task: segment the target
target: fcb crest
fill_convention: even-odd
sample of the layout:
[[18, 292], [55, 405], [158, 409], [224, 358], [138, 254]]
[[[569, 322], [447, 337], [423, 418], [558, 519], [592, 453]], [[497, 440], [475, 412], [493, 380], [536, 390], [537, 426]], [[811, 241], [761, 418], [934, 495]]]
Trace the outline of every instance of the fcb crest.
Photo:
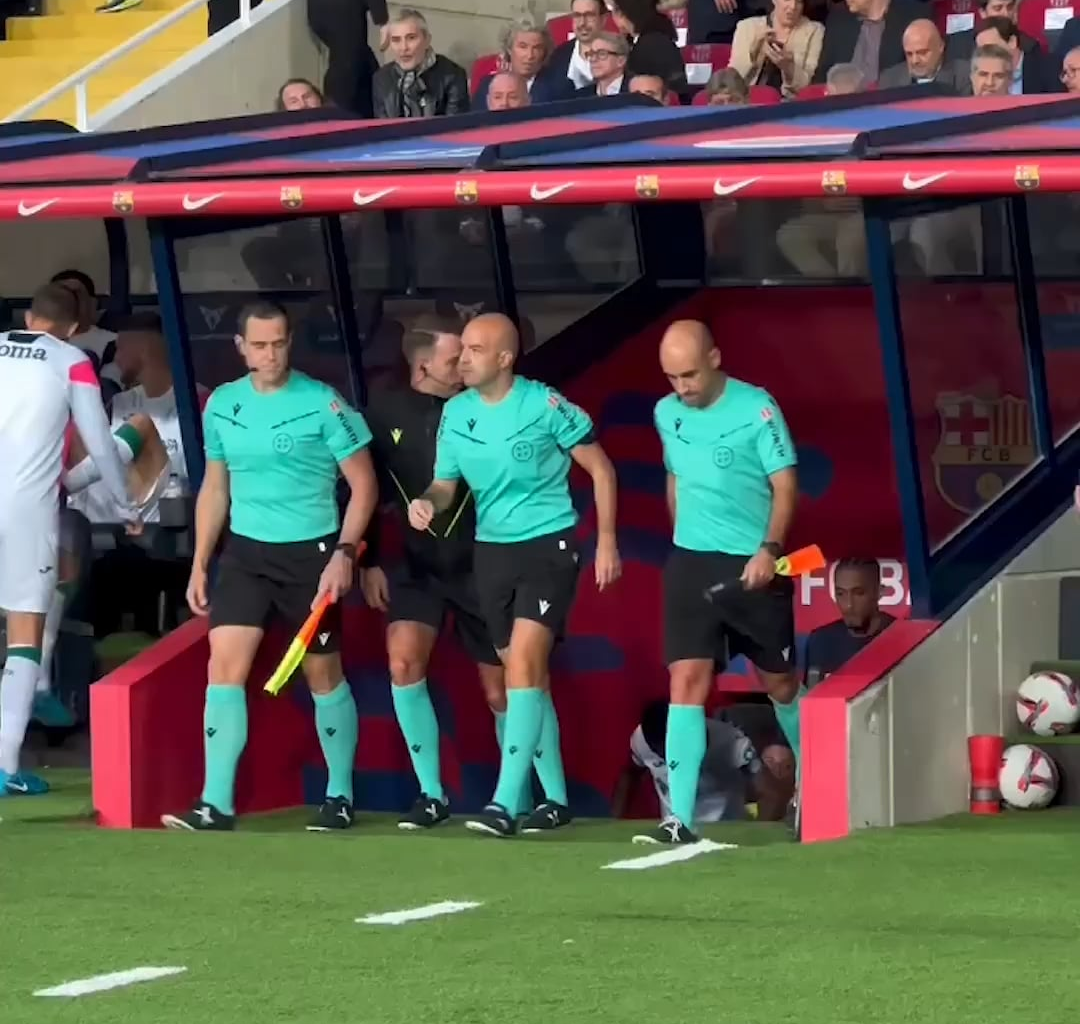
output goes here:
[[844, 195], [847, 191], [846, 173], [841, 170], [832, 170], [823, 172], [822, 181], [822, 188], [825, 193], [831, 195]]
[[281, 188], [280, 197], [280, 202], [283, 207], [290, 210], [296, 210], [302, 208], [304, 200], [302, 189], [297, 186], [286, 186]]
[[131, 191], [117, 191], [113, 193], [112, 206], [117, 213], [124, 215], [128, 215], [134, 212], [135, 206], [134, 193]]
[[477, 203], [479, 198], [479, 194], [478, 183], [474, 180], [460, 180], [455, 183], [455, 200], [459, 203], [466, 205], [473, 205]]
[[1041, 183], [1040, 178], [1040, 170], [1038, 165], [1018, 165], [1015, 170], [1014, 176], [1014, 180], [1017, 187], [1025, 191], [1033, 191], [1038, 189]]
[[654, 175], [640, 175], [636, 177], [635, 186], [636, 193], [639, 198], [646, 199], [655, 199], [659, 197], [660, 193], [660, 185], [658, 176]]
[[1035, 458], [1032, 423], [1028, 401], [1011, 395], [993, 399], [977, 398], [969, 394], [945, 393], [937, 396], [936, 403], [940, 424], [940, 437], [932, 457], [936, 486], [941, 497], [953, 508], [968, 513], [975, 513], [991, 502], [1031, 465]]

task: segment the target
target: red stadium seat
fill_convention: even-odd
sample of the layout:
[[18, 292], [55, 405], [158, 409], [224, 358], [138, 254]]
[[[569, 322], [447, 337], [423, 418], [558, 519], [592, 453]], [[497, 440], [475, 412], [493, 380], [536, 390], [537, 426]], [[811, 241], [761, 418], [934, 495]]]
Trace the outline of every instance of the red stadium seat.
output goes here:
[[488, 54], [480, 57], [473, 63], [470, 73], [470, 94], [475, 95], [481, 82], [488, 76], [498, 71], [506, 69], [504, 57], [500, 54]]
[[826, 85], [822, 83], [820, 84], [812, 84], [805, 87], [797, 93], [797, 99], [804, 100], [810, 100], [822, 98], [826, 96]]
[[664, 12], [674, 25], [677, 32], [677, 37], [676, 42], [681, 48], [687, 44], [688, 30], [688, 16], [686, 8], [682, 8]]
[[1018, 9], [1017, 23], [1020, 30], [1039, 40], [1042, 45], [1048, 49], [1055, 43], [1058, 35], [1074, 12], [1073, 0], [1025, 0]]
[[978, 17], [978, 8], [976, 0], [934, 0], [934, 19], [943, 35], [966, 31], [973, 28]]
[[693, 96], [692, 103], [693, 106], [701, 106], [708, 105], [708, 101], [709, 97], [704, 89], [702, 89]]
[[669, 92], [667, 96], [666, 105], [669, 106], [682, 106], [679, 95], [674, 92]]
[[680, 49], [686, 70], [688, 82], [692, 85], [705, 85], [713, 73], [727, 66], [730, 60], [731, 46], [726, 44], [700, 44], [692, 46], [685, 46]]
[[574, 34], [573, 19], [570, 14], [548, 16], [547, 26], [556, 47], [570, 39]]
[[783, 100], [780, 91], [775, 88], [764, 85], [750, 86], [749, 93], [750, 103], [754, 105], [765, 105], [778, 104]]

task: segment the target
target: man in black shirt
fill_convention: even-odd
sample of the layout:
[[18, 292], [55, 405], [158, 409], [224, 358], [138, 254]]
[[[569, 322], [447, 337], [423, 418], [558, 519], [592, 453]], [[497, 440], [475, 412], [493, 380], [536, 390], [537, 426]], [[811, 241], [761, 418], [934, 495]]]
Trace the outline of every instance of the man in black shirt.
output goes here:
[[[449, 316], [424, 316], [403, 334], [402, 349], [409, 369], [409, 387], [372, 393], [364, 414], [373, 435], [371, 448], [380, 482], [380, 497], [399, 516], [405, 548], [403, 563], [388, 573], [380, 565], [378, 517], [373, 517], [362, 562], [361, 583], [368, 606], [388, 612], [387, 647], [395, 711], [422, 791], [414, 807], [398, 824], [407, 831], [430, 828], [448, 819], [449, 807], [440, 772], [438, 724], [427, 689], [426, 676], [430, 656], [447, 611], [452, 611], [457, 638], [477, 665], [485, 697], [495, 717], [497, 736], [501, 745], [506, 703], [504, 672], [479, 609], [472, 568], [476, 508], [470, 490], [461, 486], [452, 506], [436, 516], [426, 531], [410, 529], [405, 519], [408, 504], [429, 486], [434, 465], [436, 440], [444, 403], [463, 388], [457, 366], [462, 346], [459, 322]], [[518, 813], [532, 810], [523, 804]]]
[[808, 639], [804, 680], [808, 688], [838, 669], [895, 621], [893, 616], [880, 610], [881, 582], [880, 564], [876, 559], [847, 558], [837, 564], [834, 576], [835, 600], [841, 615], [839, 620], [814, 629]]

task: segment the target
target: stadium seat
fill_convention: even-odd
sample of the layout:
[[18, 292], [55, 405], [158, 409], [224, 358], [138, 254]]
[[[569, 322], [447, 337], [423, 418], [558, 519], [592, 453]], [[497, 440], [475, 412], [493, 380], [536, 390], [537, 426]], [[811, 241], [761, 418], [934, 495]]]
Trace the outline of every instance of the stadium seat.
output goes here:
[[701, 106], [708, 105], [708, 100], [709, 98], [704, 88], [695, 94], [691, 102], [691, 105], [696, 106]]
[[934, 20], [943, 35], [947, 35], [969, 30], [974, 27], [977, 17], [978, 10], [976, 0], [934, 0]]
[[749, 91], [750, 103], [754, 105], [765, 105], [778, 104], [783, 100], [780, 91], [773, 87], [763, 85], [751, 86]]
[[726, 44], [699, 44], [680, 48], [686, 69], [687, 79], [691, 85], [705, 85], [713, 73], [727, 66], [730, 60], [731, 46]]
[[559, 46], [570, 39], [574, 33], [572, 16], [568, 14], [558, 14], [556, 15], [549, 15], [546, 24], [555, 46]]
[[810, 100], [822, 98], [826, 97], [826, 85], [822, 83], [817, 83], [808, 85], [799, 91], [796, 98], [800, 100]]
[[1017, 23], [1020, 30], [1037, 39], [1048, 50], [1056, 44], [1057, 38], [1067, 21], [1073, 16], [1075, 9], [1070, 3], [1067, 7], [1068, 0], [1025, 0], [1018, 8]]
[[489, 54], [479, 57], [473, 64], [470, 71], [470, 94], [475, 95], [481, 82], [488, 76], [502, 70], [506, 70], [505, 60], [501, 54]]
[[683, 47], [687, 45], [688, 31], [688, 16], [686, 8], [682, 8], [664, 12], [674, 25], [676, 29], [677, 35], [676, 42], [679, 47]]

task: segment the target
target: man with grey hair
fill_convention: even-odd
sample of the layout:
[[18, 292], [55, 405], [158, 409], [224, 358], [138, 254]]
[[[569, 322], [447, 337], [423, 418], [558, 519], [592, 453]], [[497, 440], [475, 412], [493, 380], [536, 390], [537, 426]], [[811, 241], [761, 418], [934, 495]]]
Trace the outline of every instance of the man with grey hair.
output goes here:
[[[524, 80], [533, 104], [569, 98], [572, 94], [572, 87], [568, 79], [543, 74], [545, 67], [554, 47], [552, 38], [546, 26], [526, 16], [512, 23], [506, 31], [502, 55], [507, 69]], [[487, 106], [487, 94], [491, 86], [493, 75], [489, 75], [479, 83], [474, 99], [475, 105], [478, 109]]]
[[391, 60], [377, 71], [373, 78], [374, 117], [379, 118], [423, 118], [464, 113], [469, 110], [468, 82], [465, 70], [444, 56], [435, 53], [425, 17], [417, 10], [403, 7], [391, 20], [388, 26], [387, 39]]
[[1007, 48], [996, 44], [985, 44], [976, 47], [971, 60], [970, 78], [972, 94], [976, 96], [1000, 96], [1009, 94], [1014, 65], [1013, 56]]
[[840, 63], [830, 68], [826, 75], [826, 95], [831, 96], [854, 94], [862, 91], [864, 83], [864, 75], [854, 63]]
[[601, 32], [596, 35], [583, 53], [593, 72], [593, 83], [576, 90], [575, 95], [579, 98], [614, 95], [629, 92], [629, 78], [625, 73], [626, 65], [629, 54], [629, 46], [625, 37], [615, 33]]
[[521, 75], [508, 71], [494, 73], [488, 80], [486, 107], [488, 111], [502, 111], [530, 106], [531, 98], [527, 82]]

